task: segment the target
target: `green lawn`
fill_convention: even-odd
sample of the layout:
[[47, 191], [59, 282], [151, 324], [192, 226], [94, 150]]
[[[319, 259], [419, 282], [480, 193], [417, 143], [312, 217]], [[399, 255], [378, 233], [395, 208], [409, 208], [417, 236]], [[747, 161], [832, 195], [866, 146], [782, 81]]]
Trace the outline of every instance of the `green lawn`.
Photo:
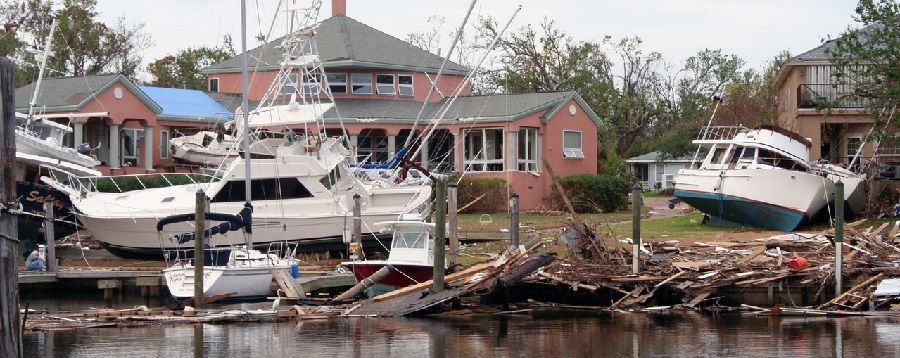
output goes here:
[[[461, 230], [465, 232], [498, 232], [502, 229], [508, 229], [510, 224], [508, 214], [504, 212], [489, 214], [459, 214], [458, 219]], [[552, 228], [563, 227], [568, 224], [570, 215], [566, 214], [560, 215], [520, 214], [520, 225], [529, 227], [540, 230]], [[632, 219], [632, 213], [629, 211], [617, 211], [619, 212], [595, 214], [580, 214], [579, 217], [587, 223], [592, 224], [627, 221]], [[646, 214], [650, 209], [644, 208], [643, 212]]]
[[[717, 227], [705, 224], [701, 224], [703, 213], [695, 212], [685, 215], [654, 220], [643, 220], [641, 223], [641, 238], [648, 239], [683, 238], [693, 236], [699, 236], [719, 232], [732, 232], [736, 229]], [[630, 223], [620, 223], [608, 225], [609, 227], [616, 236], [625, 237], [630, 237], [632, 233], [632, 224]], [[600, 228], [601, 232], [605, 227]]]

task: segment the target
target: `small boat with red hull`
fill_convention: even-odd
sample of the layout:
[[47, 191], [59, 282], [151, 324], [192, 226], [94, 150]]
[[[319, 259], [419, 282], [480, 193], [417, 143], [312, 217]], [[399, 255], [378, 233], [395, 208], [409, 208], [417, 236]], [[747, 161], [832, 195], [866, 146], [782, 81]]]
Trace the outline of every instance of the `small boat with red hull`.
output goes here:
[[412, 285], [430, 280], [433, 274], [433, 253], [434, 243], [433, 236], [435, 224], [422, 221], [421, 216], [417, 214], [405, 214], [400, 221], [381, 222], [375, 224], [393, 231], [391, 249], [387, 260], [370, 260], [343, 262], [342, 265], [349, 269], [356, 277], [359, 282], [368, 278], [387, 265], [391, 265], [394, 269], [385, 277], [377, 281], [378, 284], [399, 288]]

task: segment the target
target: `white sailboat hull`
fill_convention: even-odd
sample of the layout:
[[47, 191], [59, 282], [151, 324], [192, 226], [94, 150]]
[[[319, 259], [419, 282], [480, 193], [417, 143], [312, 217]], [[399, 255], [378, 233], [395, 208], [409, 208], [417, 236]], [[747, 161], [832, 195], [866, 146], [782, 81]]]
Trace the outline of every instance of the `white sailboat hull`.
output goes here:
[[[204, 271], [203, 289], [205, 297], [230, 292], [238, 293], [231, 298], [261, 297], [269, 296], [272, 291], [273, 269], [288, 269], [288, 266], [231, 267], [225, 266], [205, 266]], [[174, 297], [179, 298], [194, 298], [194, 267], [190, 265], [176, 265], [163, 271], [167, 286]]]
[[101, 164], [93, 158], [79, 153], [72, 148], [63, 147], [51, 139], [42, 139], [16, 131], [16, 151], [22, 153], [37, 156], [45, 157], [71, 163], [88, 168], [92, 168]]

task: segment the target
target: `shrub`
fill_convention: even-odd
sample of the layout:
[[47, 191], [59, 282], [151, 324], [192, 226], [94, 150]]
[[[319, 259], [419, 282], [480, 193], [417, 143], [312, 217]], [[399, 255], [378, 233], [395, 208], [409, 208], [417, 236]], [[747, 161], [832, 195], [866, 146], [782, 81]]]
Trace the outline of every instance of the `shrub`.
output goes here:
[[[631, 187], [629, 181], [619, 176], [607, 175], [596, 175], [585, 174], [565, 177], [560, 179], [561, 184], [576, 211], [580, 213], [605, 212], [612, 212], [627, 206], [627, 196]], [[554, 198], [560, 209], [565, 210], [564, 204], [558, 192], [554, 189]]]
[[[498, 178], [479, 178], [465, 177], [458, 183], [458, 207], [462, 208], [478, 198], [482, 198], [462, 211], [464, 213], [491, 213], [496, 212], [502, 208], [506, 207], [507, 193], [507, 189], [508, 185], [506, 180]], [[456, 182], [458, 178], [451, 178], [452, 182]]]

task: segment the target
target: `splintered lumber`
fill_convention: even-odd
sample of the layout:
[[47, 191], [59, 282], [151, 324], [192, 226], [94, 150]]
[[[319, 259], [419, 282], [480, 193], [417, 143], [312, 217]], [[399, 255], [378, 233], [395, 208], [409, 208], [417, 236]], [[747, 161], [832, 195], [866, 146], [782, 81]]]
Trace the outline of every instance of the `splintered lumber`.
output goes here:
[[296, 299], [305, 297], [305, 292], [302, 287], [298, 287], [292, 277], [288, 270], [280, 269], [273, 269], [271, 271], [276, 282], [279, 286], [281, 290], [286, 296], [288, 298]]
[[865, 288], [874, 283], [881, 280], [884, 276], [884, 273], [879, 273], [879, 274], [853, 287], [849, 290], [837, 297], [817, 307], [817, 308], [822, 309], [830, 305], [837, 304], [860, 289]]
[[[485, 263], [477, 264], [458, 272], [445, 276], [445, 282], [449, 284], [457, 282], [463, 279], [467, 279], [477, 274], [488, 270], [493, 267], [492, 263], [489, 262]], [[432, 279], [418, 284], [409, 286], [377, 296], [373, 299], [376, 301], [381, 301], [427, 288], [432, 285]]]
[[[202, 304], [206, 304], [215, 302], [224, 299], [237, 295], [237, 292], [231, 291], [233, 292], [227, 292], [214, 295], [204, 296]], [[181, 307], [189, 306], [193, 306], [195, 300], [194, 298], [190, 298], [181, 302]]]

